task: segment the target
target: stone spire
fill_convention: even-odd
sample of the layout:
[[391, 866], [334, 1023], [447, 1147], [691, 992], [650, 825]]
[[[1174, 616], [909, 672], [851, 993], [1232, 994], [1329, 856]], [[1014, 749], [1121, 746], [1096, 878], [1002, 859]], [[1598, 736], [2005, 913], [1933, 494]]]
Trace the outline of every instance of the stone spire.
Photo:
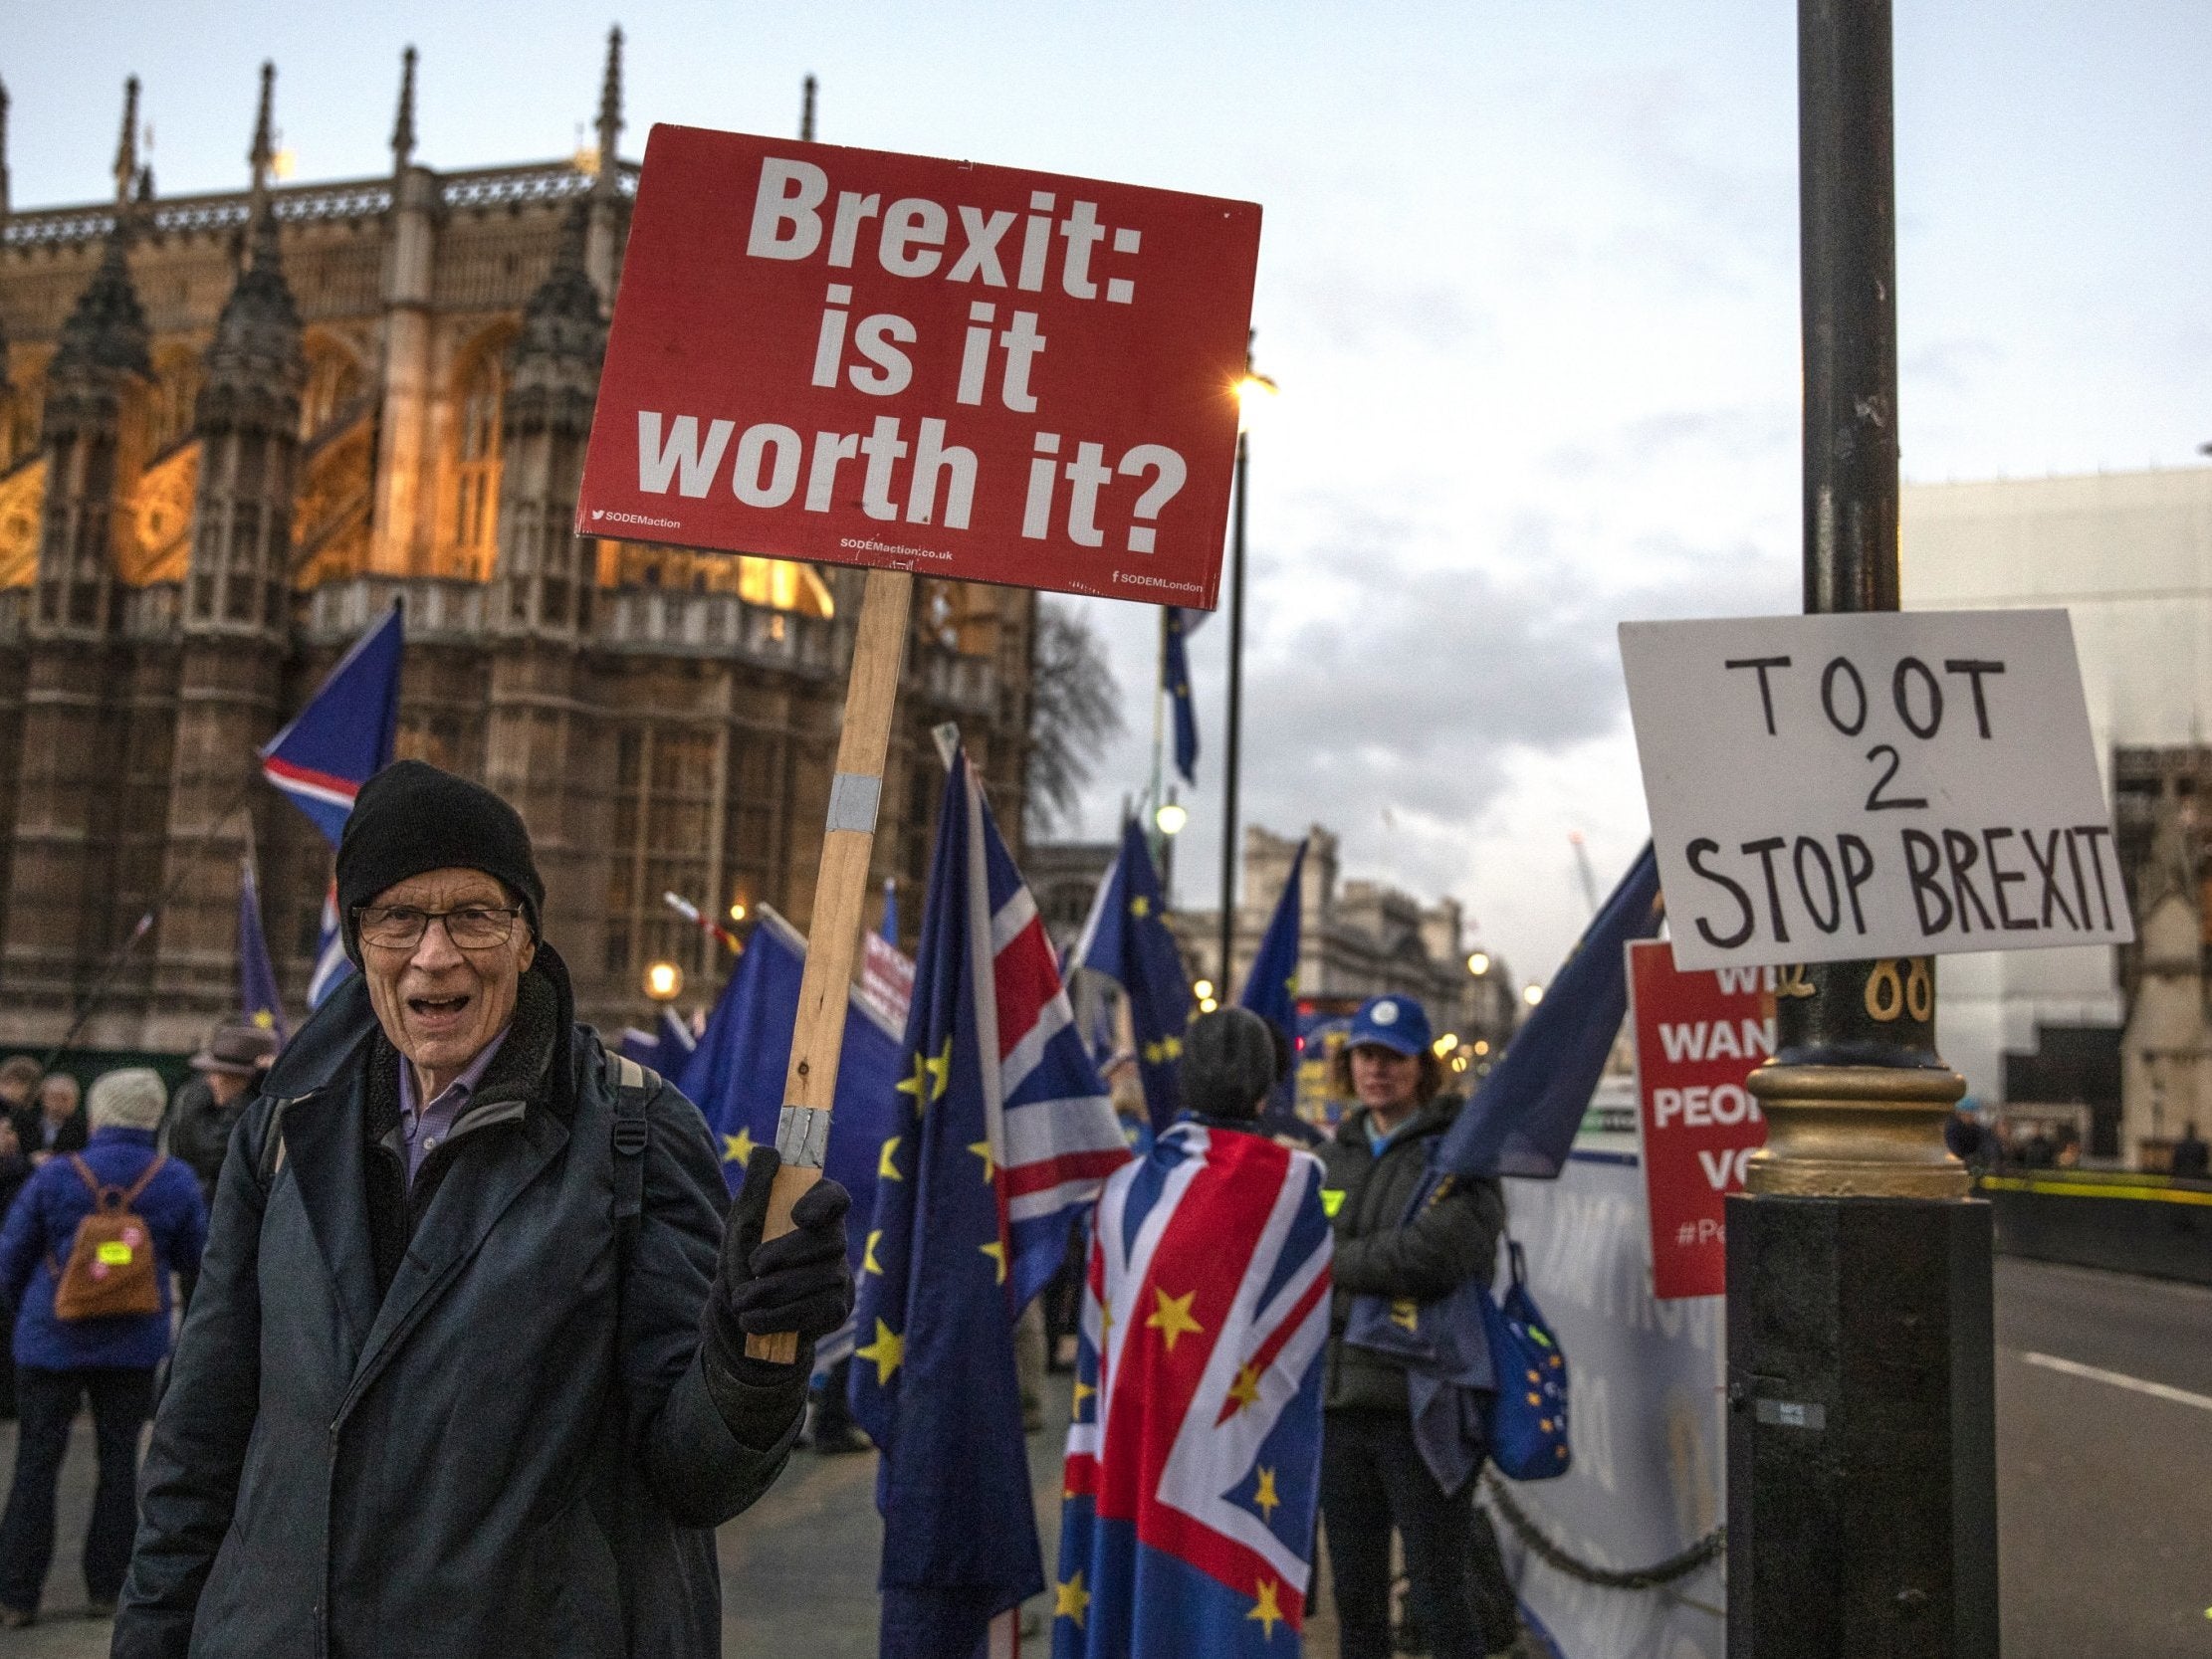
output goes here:
[[116, 204], [121, 208], [131, 201], [133, 190], [139, 183], [139, 168], [137, 148], [137, 116], [140, 83], [134, 75], [125, 81], [125, 101], [117, 151], [113, 165]]
[[273, 61], [265, 61], [261, 69], [260, 95], [255, 128], [248, 157], [251, 171], [250, 196], [255, 212], [259, 212], [265, 202], [275, 156], [273, 120], [273, 92], [275, 73]]
[[584, 389], [583, 428], [587, 432], [597, 371], [604, 354], [606, 327], [595, 291], [584, 264], [588, 218], [587, 204], [573, 200], [565, 214], [552, 269], [526, 305], [521, 332], [510, 352], [512, 376], [506, 409], [511, 413], [523, 404], [532, 390], [553, 385], [546, 371], [584, 368], [591, 381]]
[[254, 139], [250, 151], [252, 218], [248, 239], [250, 252], [218, 318], [194, 415], [201, 453], [185, 610], [186, 633], [254, 633], [279, 638], [290, 621], [287, 596], [300, 404], [305, 368], [298, 309], [284, 273], [268, 179], [272, 155], [274, 65], [264, 63]]
[[395, 176], [404, 174], [409, 167], [416, 142], [415, 121], [415, 79], [417, 55], [415, 47], [408, 45], [403, 52], [403, 73], [395, 123], [391, 138]]
[[53, 381], [80, 371], [120, 371], [150, 377], [149, 330], [129, 273], [126, 257], [131, 215], [125, 200], [107, 237], [103, 257], [61, 328], [49, 373]]
[[249, 255], [218, 319], [205, 364], [206, 374], [195, 416], [203, 438], [244, 423], [263, 431], [295, 429], [304, 370], [298, 310], [283, 269], [276, 217], [268, 187], [273, 155], [273, 63], [262, 65], [260, 101], [249, 160], [251, 171]]
[[10, 99], [4, 83], [0, 83], [0, 226], [4, 226], [10, 212], [10, 185], [7, 161], [7, 122]]
[[501, 496], [498, 517], [498, 553], [491, 604], [492, 624], [501, 631], [573, 639], [587, 622], [586, 595], [594, 576], [594, 548], [573, 533], [575, 502], [607, 336], [597, 291], [586, 270], [586, 245], [593, 204], [578, 200], [569, 207], [553, 267], [526, 307], [522, 330], [509, 356], [510, 381], [503, 412]]
[[621, 73], [622, 31], [618, 25], [609, 29], [597, 120], [597, 166], [588, 199], [590, 208], [584, 242], [582, 270], [603, 301], [611, 306], [615, 283], [615, 269], [626, 227], [626, 214], [619, 188], [618, 136], [623, 126]]
[[593, 184], [593, 194], [611, 199], [616, 192], [618, 136], [623, 127], [621, 74], [622, 31], [617, 24], [609, 31], [596, 127], [598, 167]]
[[812, 142], [815, 137], [815, 127], [817, 81], [813, 75], [804, 76], [802, 87], [802, 105], [798, 136], [803, 141]]
[[141, 463], [145, 390], [151, 379], [148, 326], [125, 258], [139, 209], [131, 204], [132, 185], [145, 188], [135, 145], [138, 82], [126, 82], [125, 112], [115, 165], [117, 202], [100, 262], [61, 327], [48, 369], [42, 436], [49, 463], [32, 628], [34, 638], [101, 639], [109, 631], [115, 578], [114, 544], [119, 514]]

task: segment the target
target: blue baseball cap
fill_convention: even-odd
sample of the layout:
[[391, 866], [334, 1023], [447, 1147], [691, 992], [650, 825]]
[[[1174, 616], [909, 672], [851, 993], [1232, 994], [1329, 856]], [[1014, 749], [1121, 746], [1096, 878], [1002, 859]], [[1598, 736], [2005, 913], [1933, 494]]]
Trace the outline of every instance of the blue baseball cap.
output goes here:
[[1433, 1039], [1429, 1018], [1420, 1000], [1403, 995], [1388, 995], [1369, 999], [1355, 1015], [1344, 1042], [1347, 1049], [1370, 1043], [1405, 1056], [1416, 1056], [1430, 1049]]

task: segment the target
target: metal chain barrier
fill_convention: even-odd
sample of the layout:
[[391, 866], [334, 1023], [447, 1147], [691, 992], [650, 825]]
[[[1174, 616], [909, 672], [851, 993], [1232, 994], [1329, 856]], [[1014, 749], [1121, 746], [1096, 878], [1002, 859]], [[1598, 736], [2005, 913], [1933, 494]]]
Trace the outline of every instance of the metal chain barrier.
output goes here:
[[1613, 1589], [1640, 1590], [1659, 1587], [1684, 1577], [1719, 1556], [1726, 1546], [1726, 1525], [1718, 1526], [1682, 1552], [1651, 1566], [1632, 1570], [1614, 1570], [1597, 1567], [1577, 1559], [1547, 1536], [1515, 1501], [1502, 1478], [1492, 1469], [1484, 1469], [1483, 1480], [1488, 1497], [1525, 1548], [1548, 1564], [1580, 1582]]

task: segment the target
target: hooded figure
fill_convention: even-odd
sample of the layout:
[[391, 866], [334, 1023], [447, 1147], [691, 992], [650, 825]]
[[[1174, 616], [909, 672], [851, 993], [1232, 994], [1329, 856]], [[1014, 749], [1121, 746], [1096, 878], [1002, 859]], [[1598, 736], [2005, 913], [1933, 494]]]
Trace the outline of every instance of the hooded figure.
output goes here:
[[[575, 1017], [567, 970], [540, 931], [545, 893], [521, 817], [488, 789], [406, 760], [370, 779], [348, 819], [335, 870], [346, 949], [362, 970], [333, 992], [286, 1048], [229, 1143], [201, 1276], [158, 1415], [142, 1486], [143, 1518], [111, 1649], [122, 1659], [389, 1654], [707, 1657], [720, 1653], [719, 1574], [711, 1530], [755, 1501], [781, 1469], [799, 1423], [814, 1339], [837, 1328], [851, 1303], [839, 1186], [822, 1180], [793, 1209], [794, 1231], [761, 1243], [775, 1148], [757, 1151], [733, 1204], [700, 1112], [662, 1079], [608, 1053]], [[748, 1357], [746, 1335], [797, 1332], [795, 1363]]]

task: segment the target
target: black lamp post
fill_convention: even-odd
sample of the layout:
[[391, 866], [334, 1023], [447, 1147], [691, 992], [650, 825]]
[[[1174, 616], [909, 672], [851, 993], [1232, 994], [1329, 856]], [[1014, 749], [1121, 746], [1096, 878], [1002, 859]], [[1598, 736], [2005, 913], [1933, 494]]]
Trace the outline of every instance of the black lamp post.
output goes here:
[[1241, 678], [1249, 443], [1248, 417], [1256, 399], [1275, 394], [1275, 382], [1253, 371], [1248, 342], [1245, 374], [1236, 387], [1240, 410], [1235, 467], [1230, 562], [1224, 761], [1224, 784], [1221, 850], [1218, 996], [1227, 1001], [1233, 977], [1233, 949], [1236, 916], [1236, 891], [1241, 706]]
[[[1990, 1215], [1941, 1141], [1942, 1125], [1965, 1086], [1935, 1053], [1933, 958], [1829, 963], [1797, 968], [1777, 991], [1777, 1053], [1749, 1079], [1769, 1123], [1768, 1142], [1727, 1204], [1728, 1517], [1727, 1651], [1731, 1659], [1993, 1659], [1997, 1651]], [[1896, 610], [1899, 593], [1890, 0], [1798, 0], [1804, 433], [1804, 594], [1807, 613]], [[1924, 977], [1925, 995], [1908, 1011], [1874, 994], [1877, 974]]]

